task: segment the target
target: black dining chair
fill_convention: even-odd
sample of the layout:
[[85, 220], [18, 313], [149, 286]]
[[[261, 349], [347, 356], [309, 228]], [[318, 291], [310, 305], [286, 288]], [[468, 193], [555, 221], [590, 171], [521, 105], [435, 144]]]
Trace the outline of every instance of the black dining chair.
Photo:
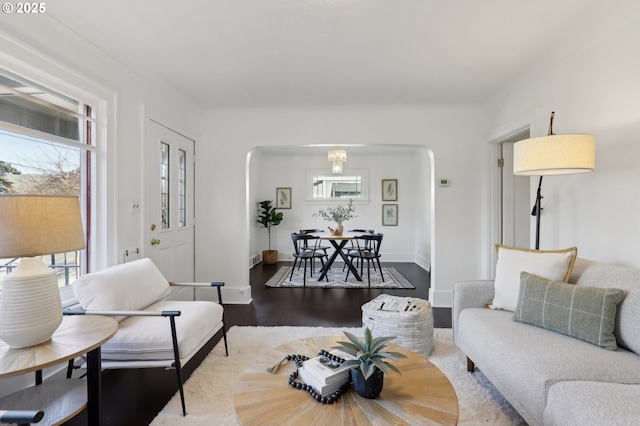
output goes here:
[[[294, 263], [291, 272], [290, 280], [292, 280], [297, 261], [304, 262], [303, 277], [303, 286], [306, 287], [306, 279], [307, 263], [311, 260], [310, 276], [313, 277], [314, 260], [319, 259], [324, 269], [325, 265], [324, 259], [328, 256], [325, 253], [312, 249], [305, 250], [304, 247], [309, 247], [312, 240], [315, 246], [319, 240], [319, 237], [307, 234], [300, 234], [292, 233], [291, 236], [294, 247]], [[330, 280], [326, 277], [327, 282]]]
[[[368, 282], [369, 288], [371, 285], [370, 268], [372, 263], [377, 264], [382, 281], [385, 281], [380, 263], [380, 248], [383, 237], [383, 234], [378, 233], [371, 235], [367, 234], [355, 237], [354, 242], [355, 240], [357, 248], [355, 250], [351, 250], [347, 255], [352, 266], [356, 260], [356, 266], [358, 261], [360, 262], [360, 276], [363, 276], [363, 265], [365, 260], [367, 263]], [[346, 283], [350, 272], [350, 269], [348, 269], [345, 279]], [[366, 251], [364, 248], [365, 246], [369, 248]]]
[[[361, 248], [357, 246], [355, 240], [350, 240], [351, 246], [347, 251], [350, 252], [356, 250], [363, 249], [361, 250], [371, 251], [370, 241], [363, 241], [363, 244]], [[348, 232], [367, 234], [371, 234], [371, 235], [375, 234], [375, 231], [371, 229], [368, 230], [364, 229], [353, 229]], [[347, 265], [343, 265], [343, 273], [346, 266]], [[374, 264], [374, 270], [376, 269], [375, 262]]]
[[[313, 247], [309, 247], [307, 241], [309, 240], [305, 240], [304, 247], [305, 250], [322, 250], [326, 256], [327, 254], [327, 249], [328, 251], [331, 247], [327, 245], [322, 245], [318, 243]], [[298, 232], [301, 234], [315, 234], [324, 233], [325, 231], [321, 229], [302, 229]]]

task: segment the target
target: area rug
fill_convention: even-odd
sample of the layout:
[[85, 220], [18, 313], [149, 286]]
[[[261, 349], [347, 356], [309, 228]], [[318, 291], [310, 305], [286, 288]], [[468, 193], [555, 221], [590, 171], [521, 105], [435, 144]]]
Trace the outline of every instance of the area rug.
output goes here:
[[[224, 356], [224, 343], [219, 343], [194, 372], [185, 385], [186, 404], [188, 416], [182, 417], [179, 394], [175, 395], [153, 421], [151, 425], [157, 426], [190, 425], [238, 425], [233, 404], [233, 393], [240, 375], [255, 359], [257, 353], [290, 341], [305, 337], [327, 335], [341, 335], [345, 330], [362, 336], [361, 328], [283, 327], [256, 327], [234, 326], [228, 331], [229, 357]], [[459, 425], [469, 426], [480, 425], [527, 425], [519, 415], [479, 371], [469, 375], [466, 370], [466, 357], [452, 342], [451, 329], [434, 329], [435, 346], [429, 360], [441, 370], [450, 380], [457, 394], [459, 405]]]
[[[327, 274], [329, 281], [325, 279], [318, 281], [320, 274], [317, 267], [311, 278], [307, 270], [306, 287], [313, 288], [369, 288], [366, 266], [363, 272], [362, 281], [357, 281], [351, 273], [345, 283], [346, 271], [342, 272], [342, 264], [334, 264], [332, 269]], [[382, 273], [383, 281], [379, 271], [371, 269], [371, 288], [395, 288], [416, 289], [413, 285], [393, 267], [382, 267]], [[273, 277], [266, 282], [265, 285], [271, 287], [289, 288], [294, 287], [303, 287], [303, 276], [304, 268], [295, 268], [292, 280], [290, 279], [291, 273], [291, 267], [287, 266], [283, 266], [275, 273]]]

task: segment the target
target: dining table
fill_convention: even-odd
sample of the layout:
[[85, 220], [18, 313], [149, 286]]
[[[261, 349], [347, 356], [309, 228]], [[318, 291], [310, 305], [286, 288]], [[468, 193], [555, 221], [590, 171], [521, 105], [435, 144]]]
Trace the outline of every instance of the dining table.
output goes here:
[[326, 276], [332, 265], [339, 255], [344, 260], [345, 264], [358, 281], [363, 281], [357, 269], [349, 260], [344, 250], [343, 250], [347, 243], [353, 240], [357, 237], [363, 235], [361, 232], [350, 232], [346, 231], [339, 235], [335, 235], [323, 232], [310, 234], [317, 237], [321, 240], [328, 241], [335, 249], [333, 253], [329, 256], [327, 261], [321, 270], [321, 274], [317, 281], [322, 281]]

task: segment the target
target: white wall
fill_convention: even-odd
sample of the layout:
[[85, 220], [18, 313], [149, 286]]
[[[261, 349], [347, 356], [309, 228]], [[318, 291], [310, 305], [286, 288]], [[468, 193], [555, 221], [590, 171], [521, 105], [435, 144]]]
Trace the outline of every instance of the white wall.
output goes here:
[[[640, 52], [637, 47], [640, 36], [640, 12], [637, 10], [610, 24], [606, 31], [561, 60], [542, 61], [544, 69], [524, 80], [521, 85], [495, 97], [485, 105], [487, 129], [498, 128], [519, 114], [538, 107], [541, 112], [537, 123], [538, 137], [546, 134], [550, 112], [555, 110], [554, 133], [592, 133], [596, 139], [596, 169], [593, 173], [574, 175], [545, 177], [542, 185], [541, 248], [546, 249], [577, 246], [580, 257], [636, 267], [640, 267], [640, 227], [638, 223], [640, 208], [640, 77]], [[537, 185], [537, 178], [531, 178], [532, 195]]]
[[[0, 35], [0, 52], [34, 67], [33, 75], [28, 76], [35, 81], [42, 81], [37, 75], [49, 75], [87, 91], [101, 91], [95, 95], [110, 97], [108, 115], [103, 117], [99, 124], [105, 132], [106, 142], [104, 149], [110, 161], [104, 177], [107, 191], [104, 202], [100, 207], [101, 217], [105, 217], [104, 230], [96, 252], [98, 258], [97, 269], [122, 262], [122, 252], [128, 248], [144, 247], [142, 240], [143, 213], [132, 213], [129, 206], [133, 202], [142, 203], [142, 176], [143, 107], [162, 117], [167, 117], [166, 123], [173, 125], [188, 134], [197, 135], [198, 131], [200, 111], [190, 100], [168, 88], [154, 83], [153, 76], [139, 76], [86, 42], [46, 14], [30, 16], [26, 19], [4, 19]], [[13, 68], [5, 62], [4, 67]]]
[[[383, 261], [416, 262], [428, 269], [431, 237], [429, 227], [430, 207], [430, 163], [427, 155], [421, 155], [425, 147], [391, 147], [371, 153], [365, 146], [348, 148], [348, 160], [343, 166], [343, 174], [348, 175], [354, 169], [367, 170], [369, 199], [365, 201], [354, 200], [356, 217], [344, 223], [345, 229], [372, 229], [383, 234]], [[284, 216], [283, 224], [272, 228], [271, 247], [278, 251], [280, 260], [292, 260], [291, 253], [293, 249], [290, 234], [301, 229], [314, 228], [326, 230], [336, 224], [313, 216], [319, 209], [340, 204], [345, 206], [348, 200], [330, 202], [307, 199], [307, 188], [312, 186], [307, 180], [307, 170], [315, 169], [331, 175], [331, 163], [326, 160], [328, 145], [325, 149], [311, 148], [301, 148], [290, 154], [280, 149], [274, 150], [267, 147], [256, 148], [255, 152], [261, 154], [259, 160], [253, 156], [250, 171], [250, 206], [267, 199], [274, 200], [276, 187], [292, 187], [292, 209], [282, 209]], [[382, 226], [381, 179], [398, 179], [399, 201], [385, 201], [399, 206], [399, 226]], [[249, 256], [256, 255], [268, 247], [267, 230], [256, 223], [251, 229], [251, 243]]]
[[[170, 117], [172, 122], [197, 134], [199, 111], [195, 105], [181, 95], [154, 84], [147, 79], [134, 74], [73, 34], [46, 15], [25, 15], [25, 19], [3, 19], [0, 34], [0, 54], [1, 66], [68, 94], [67, 85], [79, 91], [87, 91], [110, 103], [106, 114], [98, 123], [105, 139], [103, 149], [110, 162], [101, 179], [105, 184], [107, 192], [95, 192], [94, 196], [101, 197], [98, 207], [103, 220], [98, 225], [104, 228], [96, 247], [96, 269], [122, 262], [121, 254], [125, 248], [142, 247], [142, 214], [132, 214], [129, 209], [130, 202], [142, 200], [142, 174], [143, 106], [163, 117]], [[0, 397], [33, 383], [33, 375], [23, 375], [0, 381]], [[44, 372], [45, 378], [55, 373], [67, 364], [49, 368]]]
[[[433, 160], [432, 176], [451, 179], [451, 187], [436, 187], [432, 194], [435, 211], [431, 216], [433, 232], [431, 244], [432, 286], [431, 299], [434, 306], [449, 306], [451, 299], [451, 283], [457, 279], [476, 278], [485, 274], [483, 255], [486, 235], [487, 209], [484, 194], [486, 186], [485, 159], [488, 155], [480, 135], [482, 125], [480, 108], [471, 106], [407, 107], [360, 107], [230, 111], [206, 111], [203, 116], [201, 142], [198, 146], [197, 189], [197, 204], [198, 230], [196, 240], [196, 278], [215, 276], [227, 283], [227, 290], [237, 290], [236, 301], [250, 300], [248, 257], [251, 233], [255, 228], [255, 200], [274, 194], [275, 187], [261, 195], [249, 191], [250, 183], [247, 179], [247, 155], [258, 147], [322, 144], [416, 145], [428, 148], [433, 152], [420, 154]], [[399, 180], [401, 199], [403, 187]]]

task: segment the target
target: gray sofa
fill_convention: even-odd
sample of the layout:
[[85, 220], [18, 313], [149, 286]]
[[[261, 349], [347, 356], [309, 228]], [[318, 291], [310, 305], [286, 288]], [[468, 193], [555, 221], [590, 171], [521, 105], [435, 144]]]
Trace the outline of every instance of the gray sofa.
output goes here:
[[640, 321], [640, 270], [590, 261], [577, 258], [569, 282], [581, 286], [618, 288], [626, 291], [625, 297], [618, 307], [614, 332], [618, 346], [617, 350], [611, 351], [568, 336], [513, 320], [513, 312], [484, 308], [494, 298], [493, 280], [455, 282], [453, 286], [453, 304], [452, 315], [454, 342], [469, 357], [468, 367], [471, 372], [476, 365], [530, 425], [625, 425], [640, 424]]

